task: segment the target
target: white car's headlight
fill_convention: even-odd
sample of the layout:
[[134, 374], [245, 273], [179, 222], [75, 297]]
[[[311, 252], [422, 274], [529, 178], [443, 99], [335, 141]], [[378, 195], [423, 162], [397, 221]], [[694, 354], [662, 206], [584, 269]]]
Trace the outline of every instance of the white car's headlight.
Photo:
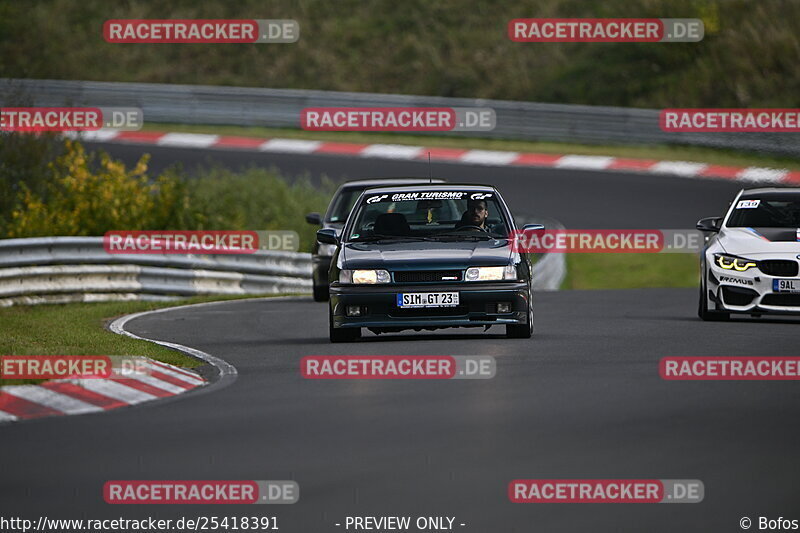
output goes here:
[[365, 284], [369, 284], [390, 283], [390, 275], [388, 271], [384, 270], [341, 270], [339, 278], [340, 283]]
[[512, 265], [507, 266], [487, 267], [472, 267], [467, 269], [465, 276], [465, 281], [487, 281], [510, 280], [517, 280], [516, 266]]
[[755, 261], [735, 256], [724, 254], [714, 254], [716, 264], [720, 267], [726, 270], [733, 270], [741, 272], [745, 271], [751, 268], [756, 268], [757, 266]]

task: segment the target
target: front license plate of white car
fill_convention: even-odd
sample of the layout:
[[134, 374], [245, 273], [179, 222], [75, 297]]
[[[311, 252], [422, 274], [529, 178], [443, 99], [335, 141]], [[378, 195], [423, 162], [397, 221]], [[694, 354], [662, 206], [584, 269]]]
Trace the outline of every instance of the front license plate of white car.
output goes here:
[[419, 308], [442, 307], [454, 307], [459, 305], [459, 293], [455, 292], [432, 292], [430, 293], [403, 293], [397, 294], [397, 306], [401, 308]]
[[800, 280], [780, 279], [774, 279], [773, 282], [773, 292], [781, 292], [796, 293], [800, 293]]

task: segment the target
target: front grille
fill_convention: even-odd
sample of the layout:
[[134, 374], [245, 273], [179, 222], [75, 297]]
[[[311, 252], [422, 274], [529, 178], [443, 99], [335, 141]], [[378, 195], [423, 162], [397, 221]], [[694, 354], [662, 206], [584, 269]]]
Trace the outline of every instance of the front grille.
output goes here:
[[761, 301], [762, 306], [763, 305], [794, 307], [800, 307], [800, 294], [768, 294], [763, 297]]
[[749, 305], [758, 294], [753, 290], [736, 287], [723, 286], [721, 289], [722, 291], [723, 299], [725, 304], [736, 306], [742, 306]]
[[452, 316], [462, 316], [468, 314], [468, 307], [463, 305], [453, 307], [435, 308], [418, 308], [404, 309], [395, 307], [389, 310], [389, 315], [398, 318], [425, 317]]
[[398, 271], [394, 272], [394, 278], [395, 282], [402, 283], [437, 282], [442, 282], [461, 281], [462, 277], [462, 271], [458, 270], [433, 270], [429, 271]]
[[764, 260], [757, 263], [759, 270], [768, 275], [773, 276], [782, 276], [793, 277], [798, 275], [798, 265], [797, 261], [789, 260]]

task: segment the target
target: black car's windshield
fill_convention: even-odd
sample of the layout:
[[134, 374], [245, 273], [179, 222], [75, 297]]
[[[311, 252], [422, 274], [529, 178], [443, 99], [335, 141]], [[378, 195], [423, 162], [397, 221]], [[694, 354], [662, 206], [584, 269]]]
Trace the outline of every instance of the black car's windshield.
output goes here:
[[495, 238], [506, 238], [509, 234], [509, 229], [499, 202], [495, 193], [452, 190], [437, 191], [410, 191], [395, 193], [366, 195], [354, 213], [354, 223], [349, 227], [347, 241], [413, 240], [481, 240]]
[[336, 195], [326, 215], [326, 222], [344, 222], [358, 198], [365, 188], [363, 187], [348, 187], [343, 189]]
[[738, 200], [727, 223], [727, 227], [761, 227], [784, 228], [800, 228], [800, 195], [788, 195], [773, 196], [761, 198], [748, 198]]

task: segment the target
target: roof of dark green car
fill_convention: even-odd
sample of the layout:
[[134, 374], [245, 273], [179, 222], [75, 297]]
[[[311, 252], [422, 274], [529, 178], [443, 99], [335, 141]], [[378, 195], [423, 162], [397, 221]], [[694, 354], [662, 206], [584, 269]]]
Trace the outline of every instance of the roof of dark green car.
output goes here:
[[371, 193], [389, 193], [415, 191], [446, 191], [451, 190], [474, 191], [495, 191], [495, 187], [490, 185], [470, 184], [446, 183], [432, 184], [396, 186], [387, 186], [370, 188], [366, 190], [364, 194]]

